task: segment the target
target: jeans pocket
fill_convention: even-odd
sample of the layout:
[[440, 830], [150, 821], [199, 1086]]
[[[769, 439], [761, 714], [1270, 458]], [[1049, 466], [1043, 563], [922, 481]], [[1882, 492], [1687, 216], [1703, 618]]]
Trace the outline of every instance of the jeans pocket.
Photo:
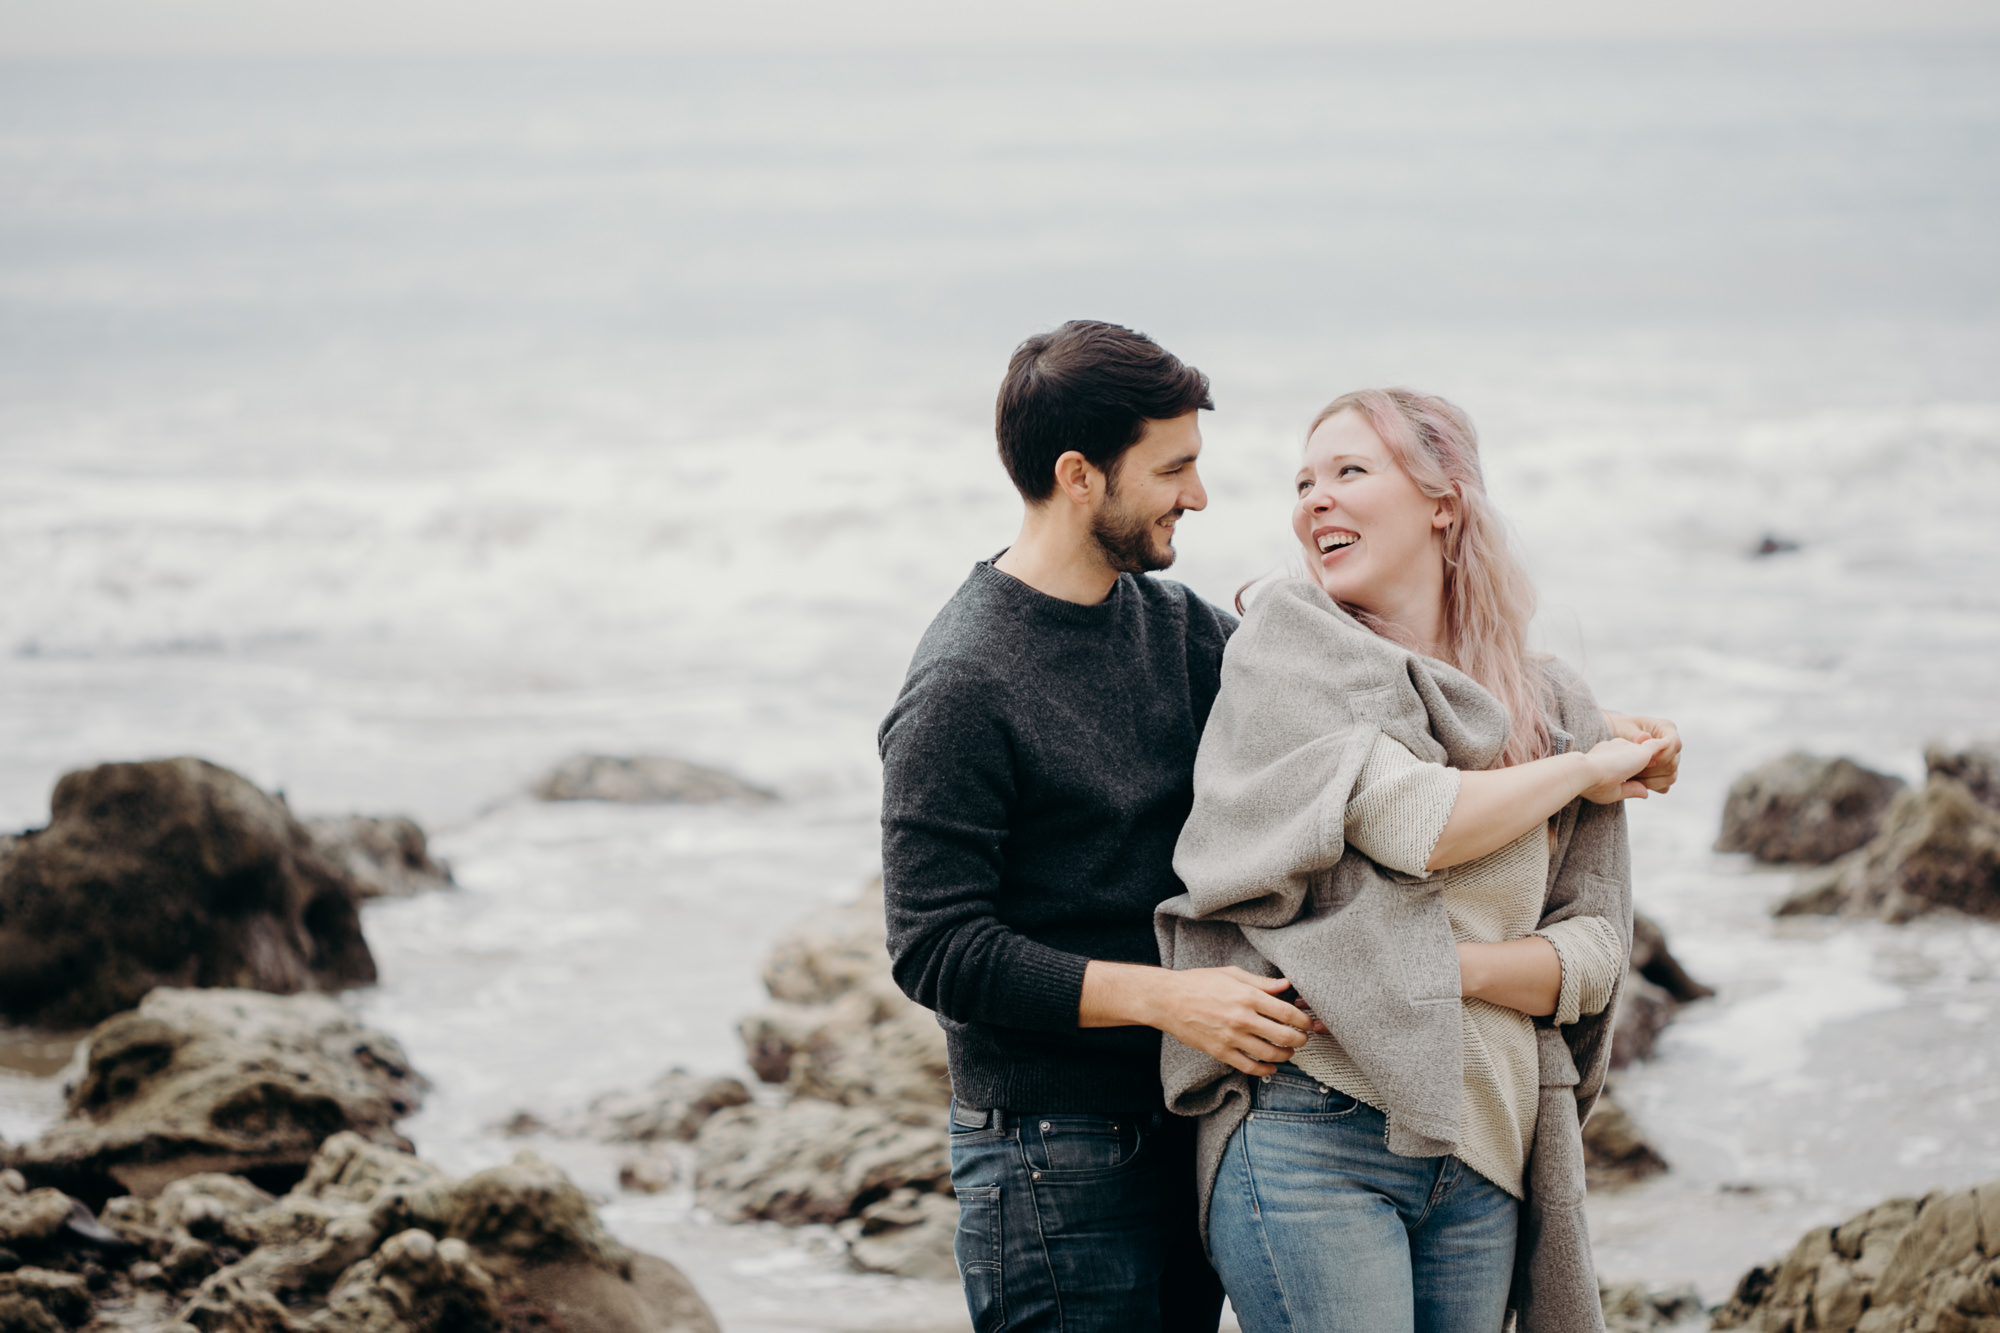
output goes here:
[[1288, 1071], [1281, 1071], [1252, 1085], [1252, 1113], [1262, 1118], [1297, 1120], [1325, 1120], [1344, 1119], [1355, 1114], [1364, 1103], [1346, 1093], [1323, 1085], [1307, 1077]]
[[1047, 1174], [1090, 1173], [1119, 1169], [1135, 1159], [1141, 1144], [1140, 1117], [1063, 1114], [1024, 1118], [1018, 1126], [1024, 1156], [1033, 1172]]
[[1003, 1252], [1001, 1186], [960, 1189], [957, 1194], [960, 1211], [954, 1242], [954, 1252], [967, 1305], [975, 1333], [992, 1333], [1005, 1327], [1006, 1317], [1003, 1293]]

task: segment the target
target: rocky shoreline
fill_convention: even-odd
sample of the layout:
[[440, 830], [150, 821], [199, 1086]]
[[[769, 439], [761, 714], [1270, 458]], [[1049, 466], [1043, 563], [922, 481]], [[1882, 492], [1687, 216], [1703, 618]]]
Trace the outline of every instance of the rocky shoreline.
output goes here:
[[[49, 828], [0, 842], [0, 997], [15, 1020], [101, 1018], [76, 1052], [62, 1119], [33, 1142], [0, 1149], [0, 1333], [85, 1328], [249, 1330], [712, 1329], [715, 1322], [684, 1275], [611, 1239], [584, 1194], [534, 1152], [456, 1181], [413, 1155], [395, 1125], [420, 1106], [426, 1085], [396, 1042], [320, 992], [373, 979], [357, 908], [366, 899], [450, 889], [453, 878], [412, 821], [395, 818], [304, 819], [228, 770], [188, 759], [105, 766], [63, 779]], [[521, 1140], [586, 1138], [620, 1152], [619, 1185], [635, 1194], [685, 1187], [715, 1220], [833, 1227], [856, 1270], [949, 1283], [955, 1218], [942, 1113], [950, 1098], [941, 1031], [890, 979], [878, 887], [845, 906], [816, 913], [778, 941], [762, 968], [768, 1001], [739, 1022], [743, 1059], [760, 1083], [678, 1069], [562, 1116], [518, 1115], [495, 1130]], [[1993, 915], [1990, 833], [2000, 820], [1994, 751], [1930, 752], [1926, 785], [1914, 791], [1850, 763], [1794, 756], [1743, 778], [1731, 794], [1721, 848], [1829, 860], [1812, 886], [1843, 885], [1833, 910], [1905, 921], [1920, 911]], [[1964, 1194], [1888, 1202], [1742, 1279], [1717, 1328], [2000, 1329], [1987, 1294], [2000, 1288], [1988, 1185]], [[674, 760], [571, 760], [538, 786], [540, 799], [765, 803], [770, 793]], [[1675, 959], [1660, 928], [1642, 915], [1616, 1029], [1614, 1069], [1643, 1063], [1679, 1008], [1714, 994]], [[1672, 1169], [1617, 1101], [1614, 1087], [1586, 1128], [1592, 1191], [1623, 1188]], [[1608, 1326], [1620, 1332], [1682, 1326], [1703, 1313], [1691, 1290], [1606, 1287]], [[176, 930], [204, 936], [206, 950], [177, 957], [152, 938]], [[1942, 1226], [1955, 1240], [1917, 1245]]]

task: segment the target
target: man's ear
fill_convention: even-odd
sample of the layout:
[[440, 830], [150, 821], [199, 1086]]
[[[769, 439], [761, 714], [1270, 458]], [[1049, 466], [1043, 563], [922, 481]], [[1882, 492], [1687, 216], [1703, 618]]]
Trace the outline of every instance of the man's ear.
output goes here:
[[1105, 480], [1104, 473], [1077, 451], [1071, 450], [1060, 455], [1054, 464], [1054, 476], [1058, 490], [1074, 504], [1088, 506], [1103, 494]]

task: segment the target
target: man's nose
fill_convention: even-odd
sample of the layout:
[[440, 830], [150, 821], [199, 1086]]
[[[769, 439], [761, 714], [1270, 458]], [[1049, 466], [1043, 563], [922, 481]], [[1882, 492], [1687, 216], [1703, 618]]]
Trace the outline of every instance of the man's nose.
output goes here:
[[1192, 511], [1199, 511], [1206, 508], [1207, 498], [1205, 488], [1199, 478], [1199, 476], [1191, 478], [1189, 484], [1183, 491], [1179, 498], [1181, 509]]

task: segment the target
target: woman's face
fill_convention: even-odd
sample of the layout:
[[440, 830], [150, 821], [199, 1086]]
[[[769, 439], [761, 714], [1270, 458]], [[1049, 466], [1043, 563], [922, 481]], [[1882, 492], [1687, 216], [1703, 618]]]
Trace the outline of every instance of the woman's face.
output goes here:
[[1450, 524], [1450, 502], [1434, 500], [1421, 492], [1361, 413], [1345, 408], [1320, 424], [1309, 438], [1297, 479], [1293, 527], [1311, 570], [1327, 593], [1339, 603], [1413, 625], [1435, 614], [1441, 605], [1443, 585], [1442, 531]]

